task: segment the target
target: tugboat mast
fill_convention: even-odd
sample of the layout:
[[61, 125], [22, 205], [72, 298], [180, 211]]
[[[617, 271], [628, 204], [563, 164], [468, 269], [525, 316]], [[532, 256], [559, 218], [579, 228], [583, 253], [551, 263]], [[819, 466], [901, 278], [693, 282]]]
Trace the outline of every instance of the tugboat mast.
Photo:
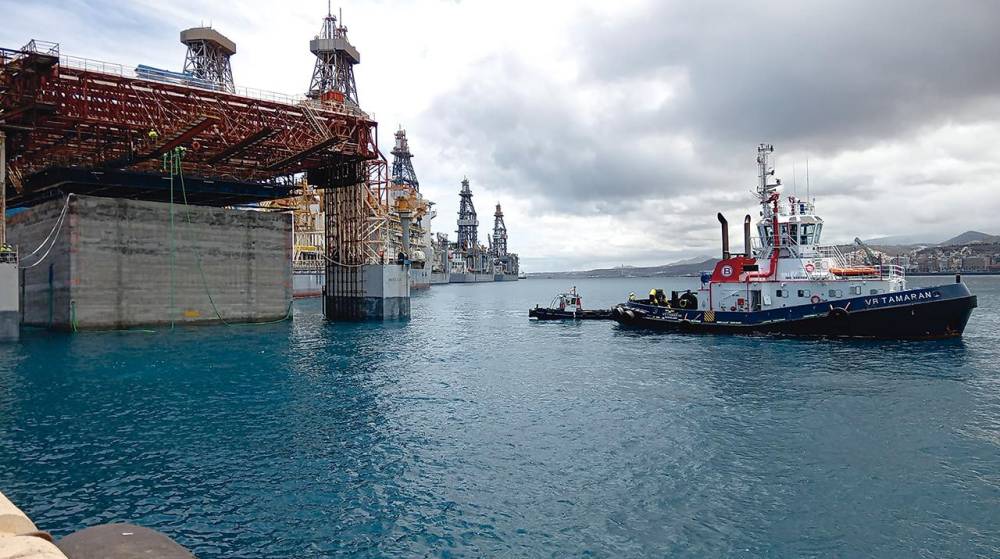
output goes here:
[[760, 202], [765, 208], [765, 217], [770, 217], [767, 213], [768, 204], [772, 202], [772, 198], [776, 193], [777, 187], [781, 185], [780, 179], [775, 179], [773, 183], [769, 179], [774, 176], [775, 171], [770, 161], [770, 156], [774, 150], [773, 144], [760, 143], [757, 148], [758, 179], [757, 192], [758, 198]]

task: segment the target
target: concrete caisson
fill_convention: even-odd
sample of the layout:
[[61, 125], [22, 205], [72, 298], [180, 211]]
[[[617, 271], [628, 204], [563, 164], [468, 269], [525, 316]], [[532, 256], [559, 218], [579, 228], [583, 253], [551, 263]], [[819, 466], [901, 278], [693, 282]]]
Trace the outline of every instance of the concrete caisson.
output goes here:
[[405, 320], [410, 318], [410, 289], [408, 275], [408, 265], [389, 264], [385, 265], [375, 264], [355, 267], [333, 265], [331, 270], [333, 281], [329, 281], [324, 289], [324, 314], [329, 320]]
[[[255, 322], [276, 320], [287, 316], [292, 298], [291, 239], [291, 215], [285, 214], [74, 195], [35, 206], [10, 219], [9, 241], [19, 246], [22, 256], [21, 287], [23, 323], [60, 329], [121, 329], [144, 325], [220, 322]], [[43, 242], [53, 230], [50, 249]], [[42, 249], [32, 256], [27, 253], [41, 245]]]
[[19, 294], [17, 262], [13, 253], [6, 253], [0, 252], [0, 342], [17, 341], [20, 335], [19, 314]]

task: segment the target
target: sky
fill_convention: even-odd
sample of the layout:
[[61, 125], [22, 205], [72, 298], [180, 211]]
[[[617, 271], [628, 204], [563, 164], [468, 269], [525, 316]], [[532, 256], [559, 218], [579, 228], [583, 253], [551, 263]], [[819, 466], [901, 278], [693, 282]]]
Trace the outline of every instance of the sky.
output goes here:
[[[751, 192], [756, 179], [755, 152], [758, 142], [775, 144], [776, 170], [788, 194], [806, 195], [807, 187], [825, 221], [825, 242], [915, 234], [934, 242], [971, 229], [1000, 235], [1000, 70], [1000, 1], [962, 0], [946, 3], [921, 0], [740, 2], [644, 0], [588, 1], [346, 0], [336, 5], [362, 58], [355, 72], [361, 106], [378, 120], [384, 153], [391, 149], [392, 133], [401, 125], [407, 132], [422, 193], [437, 204], [434, 230], [454, 233], [462, 177], [470, 178], [483, 239], [492, 227], [494, 204], [502, 202], [511, 250], [521, 254], [522, 268], [530, 272], [628, 265], [656, 265], [721, 251], [716, 211], [738, 224], [746, 213], [757, 215]], [[32, 38], [59, 42], [63, 53], [133, 66], [141, 63], [179, 71], [186, 51], [177, 38], [181, 29], [208, 23], [237, 43], [232, 69], [238, 85], [292, 94], [306, 92], [314, 61], [307, 44], [320, 30], [327, 2], [311, 0], [158, 1], [0, 0], [0, 11], [11, 24], [0, 26], [0, 46], [18, 47]]]

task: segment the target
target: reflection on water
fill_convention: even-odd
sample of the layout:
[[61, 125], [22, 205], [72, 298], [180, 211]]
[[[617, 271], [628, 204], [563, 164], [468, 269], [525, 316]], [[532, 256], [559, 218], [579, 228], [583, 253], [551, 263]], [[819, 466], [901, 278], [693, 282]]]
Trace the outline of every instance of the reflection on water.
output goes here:
[[[963, 340], [937, 342], [863, 342], [638, 333], [607, 322], [532, 323], [526, 309], [571, 286], [568, 282], [542, 281], [436, 287], [413, 298], [413, 321], [390, 324], [328, 324], [321, 319], [319, 301], [296, 302], [292, 323], [258, 326], [189, 328], [146, 334], [55, 334], [31, 330], [19, 346], [0, 346], [0, 487], [43, 527], [61, 535], [93, 523], [130, 520], [166, 531], [204, 557], [538, 555], [964, 556], [1000, 554], [995, 514], [1000, 468], [999, 279], [968, 278], [980, 301]], [[574, 280], [589, 308], [606, 307], [653, 286], [676, 290], [692, 280]]]

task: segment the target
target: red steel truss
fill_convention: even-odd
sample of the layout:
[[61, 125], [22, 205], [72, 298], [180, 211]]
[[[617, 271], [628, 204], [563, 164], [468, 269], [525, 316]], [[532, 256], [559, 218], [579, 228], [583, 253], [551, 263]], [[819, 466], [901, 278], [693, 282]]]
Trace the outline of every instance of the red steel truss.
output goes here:
[[[59, 58], [57, 47], [46, 51], [31, 44], [20, 50], [0, 49], [0, 128], [8, 133], [8, 154], [13, 186], [19, 191], [23, 182], [37, 172], [56, 166], [96, 169], [120, 169], [139, 172], [161, 172], [161, 155], [178, 146], [186, 147], [185, 173], [200, 178], [254, 183], [272, 181], [310, 170], [345, 164], [384, 161], [377, 149], [377, 124], [367, 114], [340, 103], [313, 100], [265, 99], [139, 77], [117, 65], [81, 63], [80, 59]], [[387, 186], [379, 182], [368, 185], [376, 199], [387, 202]]]

